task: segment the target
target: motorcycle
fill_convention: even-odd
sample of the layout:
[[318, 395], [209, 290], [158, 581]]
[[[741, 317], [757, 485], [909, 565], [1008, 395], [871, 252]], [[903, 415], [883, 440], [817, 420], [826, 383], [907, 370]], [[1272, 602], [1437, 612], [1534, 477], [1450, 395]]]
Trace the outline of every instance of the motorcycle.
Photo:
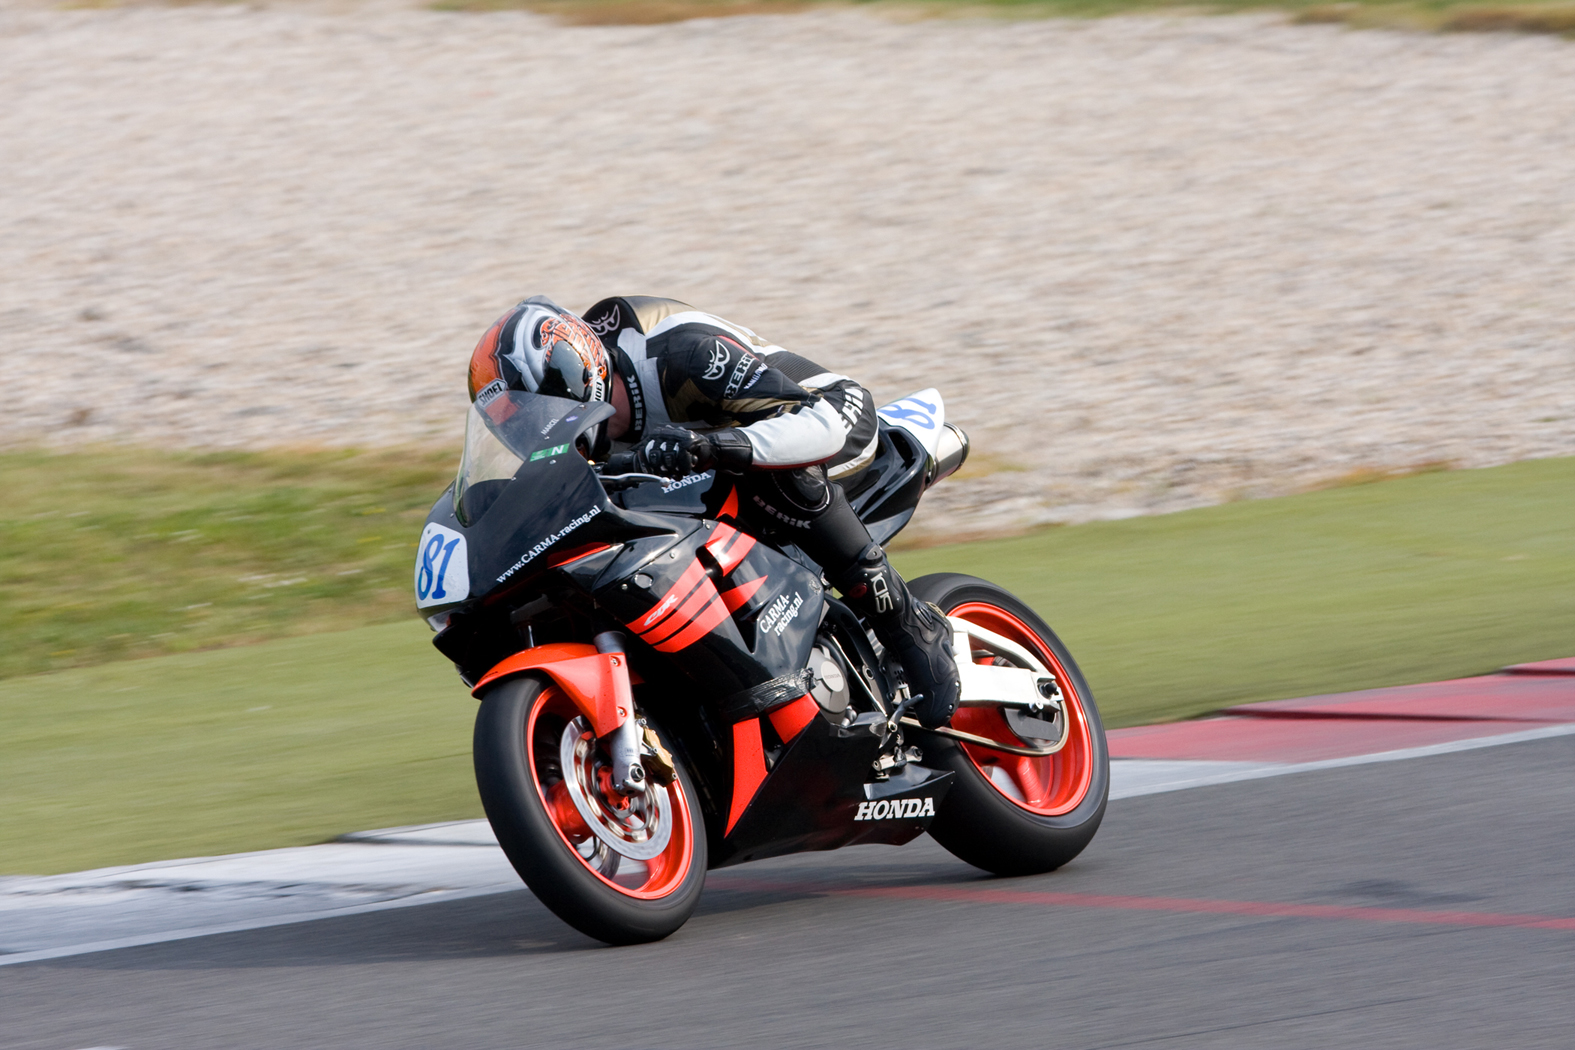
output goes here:
[[[1086, 847], [1102, 820], [1108, 793], [1108, 755], [1101, 721], [1087, 683], [1063, 643], [1030, 607], [994, 583], [950, 572], [914, 579], [909, 588], [950, 617], [961, 678], [961, 703], [949, 724], [927, 731], [906, 713], [914, 702], [898, 666], [851, 608], [831, 595], [820, 566], [779, 536], [744, 527], [730, 476], [707, 472], [676, 479], [619, 471], [618, 456], [595, 462], [590, 449], [613, 407], [507, 390], [471, 405], [458, 477], [432, 508], [420, 538], [414, 578], [417, 607], [436, 633], [433, 641], [480, 701], [473, 738], [475, 774], [484, 809], [506, 856], [535, 895], [570, 926], [611, 945], [658, 940], [680, 928], [696, 907], [709, 869], [786, 854], [866, 843], [904, 844], [925, 832], [967, 863], [1000, 875], [1040, 874], [1065, 864]], [[878, 455], [845, 489], [875, 541], [885, 544], [911, 520], [922, 493], [960, 467], [969, 450], [966, 434], [946, 421], [939, 392], [927, 390], [879, 409]]]

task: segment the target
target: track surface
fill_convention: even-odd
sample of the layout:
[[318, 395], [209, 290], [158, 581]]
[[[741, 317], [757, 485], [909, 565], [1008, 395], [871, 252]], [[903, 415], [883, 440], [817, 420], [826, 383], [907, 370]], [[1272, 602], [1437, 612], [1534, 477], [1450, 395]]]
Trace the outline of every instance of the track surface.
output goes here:
[[823, 1047], [1565, 1047], [1575, 970], [1575, 738], [1560, 738], [1394, 763], [1329, 770], [1116, 801], [1091, 849], [1061, 873], [1019, 881], [985, 879], [925, 840], [900, 850], [875, 847], [767, 862], [714, 873], [699, 914], [668, 943], [607, 951], [569, 931], [524, 892], [91, 955], [0, 969], [0, 1047], [68, 1049], [83, 1047]]

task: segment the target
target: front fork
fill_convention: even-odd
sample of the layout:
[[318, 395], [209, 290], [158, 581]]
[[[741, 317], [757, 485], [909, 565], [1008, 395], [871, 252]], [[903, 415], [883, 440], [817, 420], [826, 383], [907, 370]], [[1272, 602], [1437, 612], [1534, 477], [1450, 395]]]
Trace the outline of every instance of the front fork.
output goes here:
[[[642, 731], [631, 704], [628, 709], [622, 711], [622, 718], [617, 728], [603, 738], [612, 760], [612, 781], [617, 790], [628, 795], [639, 795], [645, 788], [647, 775], [641, 760]], [[593, 643], [598, 652], [604, 654], [624, 654], [624, 640], [621, 632], [607, 631], [594, 636]]]

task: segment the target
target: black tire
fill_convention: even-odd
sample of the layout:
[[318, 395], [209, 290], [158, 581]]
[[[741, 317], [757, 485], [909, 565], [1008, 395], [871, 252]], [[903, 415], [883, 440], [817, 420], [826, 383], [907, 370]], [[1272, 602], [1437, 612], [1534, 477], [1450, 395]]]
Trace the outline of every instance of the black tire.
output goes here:
[[665, 939], [685, 923], [697, 905], [704, 884], [707, 849], [705, 829], [693, 783], [678, 756], [673, 757], [678, 772], [673, 788], [682, 792], [687, 804], [671, 811], [687, 825], [684, 866], [670, 877], [674, 884], [652, 897], [634, 897], [603, 880], [573, 848], [552, 813], [540, 787], [544, 750], [533, 751], [526, 739], [527, 725], [542, 725], [549, 705], [556, 712], [566, 701], [562, 693], [542, 678], [524, 676], [503, 681], [483, 694], [475, 725], [473, 755], [479, 793], [489, 820], [509, 861], [535, 895], [562, 920], [589, 936], [615, 946]]
[[[917, 732], [927, 765], [953, 771], [954, 782], [928, 831], [944, 848], [968, 863], [999, 875], [1030, 875], [1054, 870], [1077, 856], [1089, 843], [1103, 819], [1109, 791], [1109, 763], [1104, 731], [1088, 685], [1071, 656], [1054, 632], [1031, 608], [1004, 589], [979, 578], [951, 573], [924, 576], [909, 583], [912, 593], [951, 614], [961, 608], [991, 606], [1003, 611], [1027, 628], [1065, 673], [1061, 685], [1070, 707], [1075, 697], [1085, 729], [1068, 742], [1066, 751], [1046, 759], [1033, 759], [1035, 770], [1047, 770], [1047, 784], [1067, 783], [1060, 806], [1051, 791], [1039, 811], [1011, 798], [988, 777], [962, 744], [944, 736]], [[1015, 762], [1012, 756], [976, 751], [993, 770], [992, 762]], [[1075, 785], [1086, 782], [1086, 787], [1079, 796]]]

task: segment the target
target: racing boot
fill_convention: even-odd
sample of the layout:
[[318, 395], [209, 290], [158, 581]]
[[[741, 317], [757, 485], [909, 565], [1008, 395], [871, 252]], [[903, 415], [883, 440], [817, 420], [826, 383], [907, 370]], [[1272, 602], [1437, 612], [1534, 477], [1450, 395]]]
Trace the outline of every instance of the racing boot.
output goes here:
[[955, 711], [960, 695], [960, 680], [954, 656], [951, 625], [939, 608], [914, 597], [901, 577], [892, 569], [880, 545], [872, 542], [861, 554], [857, 562], [835, 582], [849, 604], [869, 624], [884, 646], [894, 655], [902, 667], [912, 695], [923, 695], [912, 711], [925, 728], [936, 728], [946, 723]]

